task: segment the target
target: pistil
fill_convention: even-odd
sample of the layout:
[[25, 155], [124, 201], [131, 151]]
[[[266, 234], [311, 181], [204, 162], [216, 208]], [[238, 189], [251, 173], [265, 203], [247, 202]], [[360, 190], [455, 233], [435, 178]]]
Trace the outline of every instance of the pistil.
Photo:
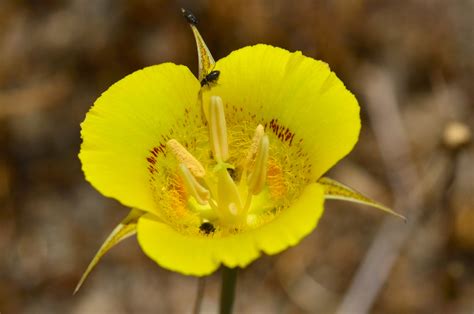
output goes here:
[[218, 210], [218, 214], [221, 219], [223, 223], [234, 223], [239, 221], [246, 216], [244, 214], [242, 211], [243, 210], [242, 203], [239, 192], [233, 180], [229, 174], [226, 168], [221, 168], [217, 171], [218, 197], [217, 206]]
[[167, 142], [167, 147], [173, 154], [179, 163], [178, 167], [179, 173], [188, 196], [195, 199], [196, 208], [191, 201], [190, 205], [203, 217], [208, 217], [208, 211], [214, 212], [217, 218], [221, 224], [231, 226], [239, 225], [247, 223], [247, 216], [252, 202], [252, 198], [262, 193], [266, 184], [269, 153], [269, 137], [265, 134], [263, 125], [257, 126], [248, 150], [242, 161], [237, 167], [241, 167], [242, 178], [238, 187], [229, 173], [230, 168], [234, 169], [234, 165], [227, 163], [229, 158], [228, 135], [223, 102], [220, 96], [211, 96], [208, 103], [208, 114], [209, 143], [213, 158], [216, 164], [207, 172], [201, 163], [182, 145], [177, 140], [172, 139]]

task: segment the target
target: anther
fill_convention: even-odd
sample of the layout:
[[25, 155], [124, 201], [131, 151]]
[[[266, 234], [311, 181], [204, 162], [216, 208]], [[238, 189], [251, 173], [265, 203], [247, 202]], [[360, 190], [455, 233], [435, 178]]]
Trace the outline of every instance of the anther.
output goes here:
[[200, 184], [192, 174], [186, 165], [179, 163], [179, 171], [184, 183], [186, 191], [193, 197], [194, 197], [199, 204], [203, 205], [207, 204], [210, 197], [210, 192], [204, 187]]
[[267, 135], [264, 135], [260, 140], [257, 151], [255, 159], [255, 163], [251, 172], [247, 179], [248, 189], [249, 187], [249, 192], [255, 195], [259, 194], [262, 190], [265, 184], [266, 180], [268, 164], [269, 150], [269, 140]]
[[226, 119], [225, 121], [224, 106], [221, 97], [217, 96], [211, 96], [210, 100], [209, 115], [209, 124], [210, 142], [211, 148], [214, 158], [218, 162], [225, 162], [229, 157], [227, 136]]
[[175, 139], [172, 139], [167, 142], [167, 148], [173, 153], [176, 158], [180, 163], [185, 165], [195, 177], [201, 178], [205, 176], [205, 169], [197, 159], [183, 146]]
[[244, 167], [245, 168], [249, 167], [254, 159], [255, 156], [259, 147], [261, 140], [265, 133], [264, 132], [264, 127], [260, 124], [259, 124], [256, 129], [250, 146], [245, 160]]

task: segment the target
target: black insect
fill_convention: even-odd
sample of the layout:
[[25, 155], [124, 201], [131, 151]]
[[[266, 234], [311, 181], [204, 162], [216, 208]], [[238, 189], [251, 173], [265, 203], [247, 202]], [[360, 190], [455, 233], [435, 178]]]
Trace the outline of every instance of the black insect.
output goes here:
[[199, 228], [201, 232], [205, 233], [207, 235], [214, 232], [216, 229], [212, 223], [208, 222], [205, 222], [201, 224]]
[[220, 73], [220, 71], [216, 70], [214, 70], [209, 73], [202, 79], [200, 83], [201, 83], [201, 87], [205, 86], [217, 81], [219, 77]]
[[191, 12], [183, 8], [181, 10], [183, 15], [186, 19], [189, 24], [196, 25], [198, 24], [198, 20], [195, 15]]

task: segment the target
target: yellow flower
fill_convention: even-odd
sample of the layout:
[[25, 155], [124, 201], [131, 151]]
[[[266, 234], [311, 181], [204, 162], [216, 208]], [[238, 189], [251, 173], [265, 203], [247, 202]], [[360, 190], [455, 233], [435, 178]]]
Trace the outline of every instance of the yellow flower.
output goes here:
[[362, 202], [390, 211], [333, 180], [320, 177], [351, 150], [357, 141], [360, 127], [358, 102], [325, 63], [293, 52], [263, 44], [240, 49], [215, 63], [195, 26], [191, 24], [198, 46], [200, 72], [198, 80], [187, 67], [168, 63], [148, 67], [133, 73], [111, 86], [95, 103], [81, 125], [83, 142], [79, 156], [87, 180], [104, 195], [118, 200], [124, 205], [134, 209], [110, 235], [87, 269], [78, 287], [105, 252], [120, 241], [136, 232], [139, 244], [144, 252], [161, 266], [184, 274], [200, 276], [210, 274], [222, 264], [228, 267], [244, 267], [264, 253], [276, 254], [297, 243], [314, 229], [322, 213], [324, 198], [339, 198]]

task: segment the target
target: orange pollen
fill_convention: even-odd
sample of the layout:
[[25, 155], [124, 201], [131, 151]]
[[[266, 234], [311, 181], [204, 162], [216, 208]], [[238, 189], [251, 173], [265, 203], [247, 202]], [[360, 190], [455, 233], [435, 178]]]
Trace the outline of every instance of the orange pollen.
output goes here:
[[182, 179], [178, 176], [176, 176], [175, 180], [174, 180], [168, 191], [170, 199], [170, 207], [174, 213], [177, 217], [183, 216], [187, 214], [187, 196]]
[[268, 164], [267, 179], [267, 183], [271, 194], [274, 199], [279, 199], [285, 196], [288, 190], [284, 179], [282, 167], [273, 159], [269, 159]]

